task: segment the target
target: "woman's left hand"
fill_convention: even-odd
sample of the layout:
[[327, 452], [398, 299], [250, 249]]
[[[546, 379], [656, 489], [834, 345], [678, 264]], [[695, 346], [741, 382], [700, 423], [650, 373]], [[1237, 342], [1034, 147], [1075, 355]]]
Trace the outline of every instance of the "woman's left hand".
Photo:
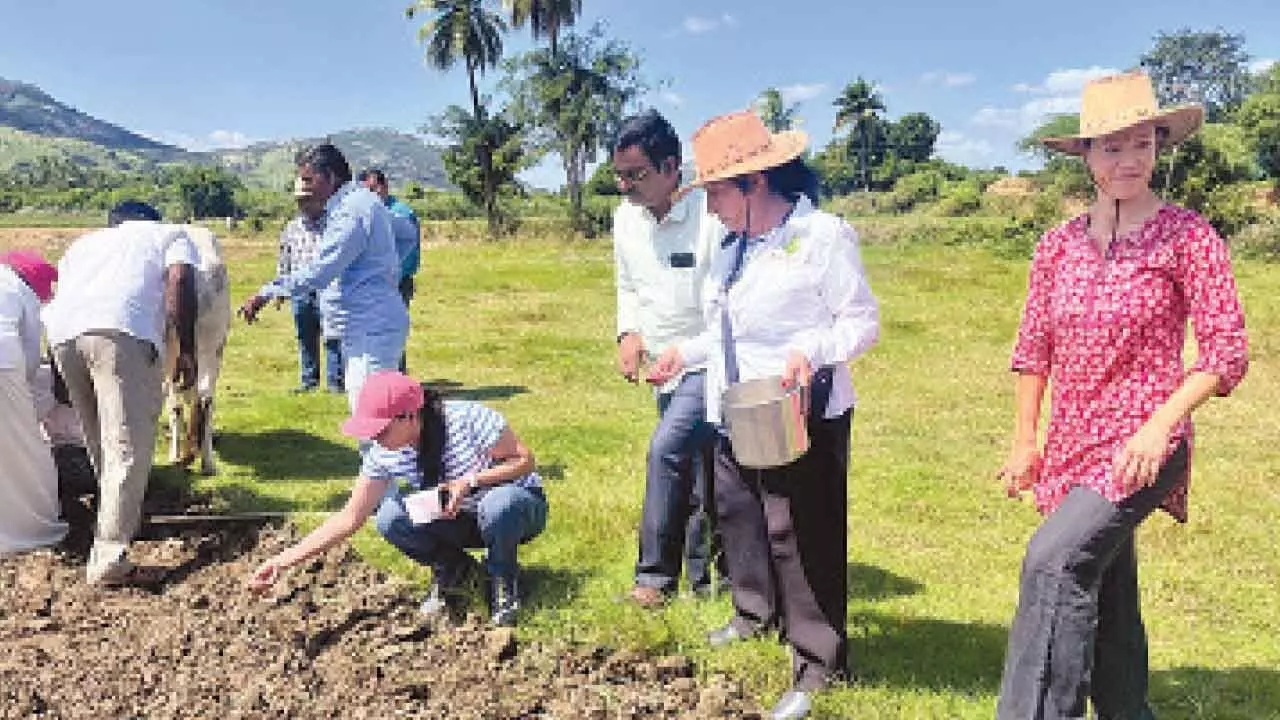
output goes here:
[[789, 389], [793, 387], [802, 387], [802, 405], [801, 412], [807, 415], [809, 398], [807, 390], [813, 374], [812, 367], [807, 357], [803, 352], [794, 349], [789, 352], [786, 366], [782, 378], [783, 389]]
[[469, 479], [470, 476], [463, 476], [463, 477], [450, 481], [446, 485], [448, 489], [449, 500], [447, 505], [442, 509], [442, 517], [449, 519], [455, 518], [458, 514], [462, 506], [463, 501], [470, 490]]
[[1148, 421], [1128, 440], [1115, 457], [1112, 472], [1115, 479], [1121, 482], [1123, 488], [1128, 492], [1152, 485], [1158, 475], [1167, 450], [1170, 430], [1160, 425]]
[[789, 352], [786, 366], [783, 375], [783, 386], [787, 388], [796, 386], [805, 387], [809, 385], [813, 372], [812, 367], [806, 355], [801, 351], [793, 349]]

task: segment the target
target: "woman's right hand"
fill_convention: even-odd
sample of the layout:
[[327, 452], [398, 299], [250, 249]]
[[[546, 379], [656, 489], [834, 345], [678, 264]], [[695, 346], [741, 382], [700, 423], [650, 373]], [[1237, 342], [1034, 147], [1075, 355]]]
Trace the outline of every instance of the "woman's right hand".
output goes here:
[[283, 567], [277, 556], [262, 563], [251, 575], [248, 582], [248, 589], [252, 592], [260, 594], [272, 587], [279, 578]]
[[1011, 451], [1008, 459], [997, 474], [997, 478], [1005, 482], [1006, 492], [1010, 498], [1019, 498], [1021, 493], [1029, 489], [1038, 481], [1043, 465], [1043, 459], [1037, 446], [1033, 443], [1020, 443], [1015, 445]]
[[673, 346], [666, 349], [652, 365], [646, 377], [646, 381], [655, 385], [662, 385], [678, 375], [683, 370], [683, 359], [680, 354], [678, 347]]

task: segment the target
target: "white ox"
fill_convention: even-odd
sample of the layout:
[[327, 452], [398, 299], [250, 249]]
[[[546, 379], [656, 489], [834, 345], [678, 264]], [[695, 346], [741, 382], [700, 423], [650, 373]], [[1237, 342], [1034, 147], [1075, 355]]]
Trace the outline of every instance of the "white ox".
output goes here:
[[167, 348], [165, 389], [170, 432], [169, 461], [186, 466], [194, 462], [197, 451], [201, 458], [201, 473], [209, 476], [216, 472], [213, 450], [213, 433], [214, 395], [231, 320], [231, 305], [229, 281], [219, 242], [213, 232], [201, 226], [185, 225], [184, 229], [195, 248], [198, 258], [194, 274], [196, 294], [195, 350], [196, 380], [192, 388], [183, 393], [171, 381], [176, 362], [178, 343], [172, 329], [166, 343]]

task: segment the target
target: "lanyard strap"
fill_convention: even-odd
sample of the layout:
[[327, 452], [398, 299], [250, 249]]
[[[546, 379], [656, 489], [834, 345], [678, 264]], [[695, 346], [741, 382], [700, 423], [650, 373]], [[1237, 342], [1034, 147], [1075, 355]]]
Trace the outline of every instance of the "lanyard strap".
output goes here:
[[736, 354], [736, 344], [734, 339], [728, 304], [728, 294], [731, 287], [739, 278], [742, 271], [747, 241], [745, 233], [739, 235], [736, 245], [735, 260], [721, 288], [721, 336], [725, 365], [726, 386], [737, 383], [739, 379], [739, 370]]

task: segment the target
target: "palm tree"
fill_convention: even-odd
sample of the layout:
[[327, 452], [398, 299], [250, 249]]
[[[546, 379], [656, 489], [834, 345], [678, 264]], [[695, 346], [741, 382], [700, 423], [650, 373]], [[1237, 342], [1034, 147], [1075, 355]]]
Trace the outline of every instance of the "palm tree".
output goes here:
[[559, 30], [573, 25], [582, 12], [582, 0], [503, 0], [503, 7], [509, 14], [511, 25], [519, 29], [528, 23], [535, 41], [546, 36], [552, 54], [557, 55]]
[[425, 57], [432, 67], [442, 71], [450, 70], [460, 58], [466, 66], [474, 117], [481, 118], [480, 100], [475, 76], [497, 66], [502, 56], [502, 34], [507, 28], [502, 16], [487, 9], [483, 0], [419, 0], [405, 10], [406, 17], [412, 19], [421, 14], [429, 16], [418, 32], [419, 41], [426, 46]]
[[798, 104], [786, 104], [782, 94], [777, 88], [771, 87], [762, 92], [756, 103], [756, 109], [764, 123], [772, 132], [779, 132], [792, 129], [798, 120], [796, 113], [798, 109]]
[[[502, 16], [487, 9], [483, 0], [418, 0], [405, 10], [406, 17], [411, 20], [420, 14], [428, 17], [418, 32], [419, 41], [426, 46], [425, 54], [428, 63], [437, 70], [448, 71], [461, 59], [466, 67], [474, 120], [478, 124], [484, 122], [487, 116], [482, 107], [475, 76], [499, 64], [502, 54], [502, 34], [507, 28]], [[498, 223], [493, 165], [494, 149], [486, 139], [477, 144], [477, 159], [481, 169], [484, 192], [483, 204], [491, 231], [496, 231]]]
[[886, 107], [883, 98], [875, 86], [859, 76], [855, 81], [846, 85], [842, 93], [833, 103], [837, 110], [833, 127], [833, 133], [838, 131], [852, 120], [856, 124], [860, 123], [868, 110], [873, 113], [884, 111]]
[[861, 139], [860, 163], [864, 189], [869, 188], [867, 161], [869, 129], [877, 114], [887, 109], [882, 97], [874, 85], [860, 76], [853, 82], [848, 84], [833, 103], [837, 110], [833, 127], [833, 133], [837, 132], [846, 125], [852, 122]]

